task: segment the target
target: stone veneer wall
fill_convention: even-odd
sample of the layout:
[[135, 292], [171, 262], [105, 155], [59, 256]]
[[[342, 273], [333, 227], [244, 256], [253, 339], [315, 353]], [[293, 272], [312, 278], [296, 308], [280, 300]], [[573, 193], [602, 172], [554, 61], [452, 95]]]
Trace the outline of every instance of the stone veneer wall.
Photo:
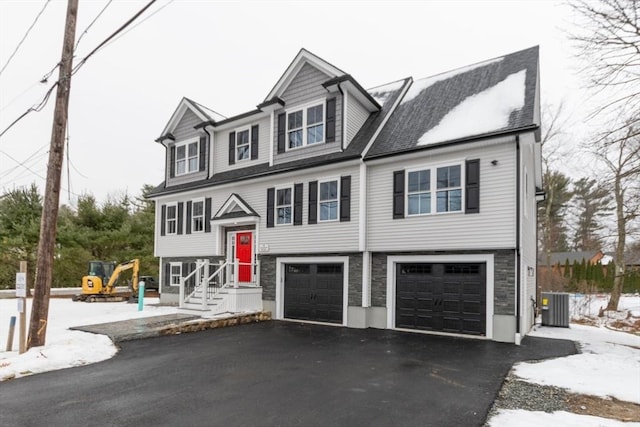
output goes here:
[[372, 253], [372, 260], [371, 285], [371, 305], [374, 307], [386, 307], [387, 267], [387, 256], [416, 255], [444, 255], [485, 254], [494, 254], [494, 314], [499, 315], [515, 315], [515, 256], [513, 250], [497, 250], [495, 251], [459, 251], [442, 253], [442, 251], [413, 252], [407, 253], [398, 252], [388, 253]]

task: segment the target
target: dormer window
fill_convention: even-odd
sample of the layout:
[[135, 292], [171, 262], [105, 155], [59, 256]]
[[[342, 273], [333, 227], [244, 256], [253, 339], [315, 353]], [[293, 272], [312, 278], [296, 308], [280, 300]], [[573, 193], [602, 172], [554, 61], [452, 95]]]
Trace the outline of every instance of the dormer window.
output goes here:
[[325, 115], [325, 102], [293, 111], [287, 112], [287, 119], [288, 149], [292, 149], [309, 145], [325, 142], [325, 123], [324, 119]]
[[199, 171], [199, 138], [182, 143], [176, 144], [175, 151], [175, 171], [177, 176]]

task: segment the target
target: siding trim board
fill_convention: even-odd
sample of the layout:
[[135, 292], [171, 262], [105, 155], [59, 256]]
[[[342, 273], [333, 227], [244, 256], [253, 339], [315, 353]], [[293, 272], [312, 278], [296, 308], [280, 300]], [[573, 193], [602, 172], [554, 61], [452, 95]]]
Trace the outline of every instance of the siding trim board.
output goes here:
[[399, 329], [395, 327], [396, 321], [395, 317], [396, 309], [396, 268], [397, 264], [406, 263], [486, 263], [486, 335], [482, 336], [426, 331], [423, 333], [454, 336], [459, 336], [482, 339], [493, 339], [494, 295], [494, 254], [444, 254], [442, 255], [411, 255], [387, 256], [386, 281], [386, 295], [387, 329]]
[[[343, 320], [341, 324], [337, 324], [334, 326], [348, 326], [349, 286], [349, 256], [312, 256], [306, 257], [276, 257], [276, 311], [274, 319], [279, 320], [289, 320], [284, 318], [284, 296], [285, 264], [343, 264]], [[294, 320], [300, 322], [305, 322], [301, 320]], [[330, 323], [325, 324], [330, 325]]]

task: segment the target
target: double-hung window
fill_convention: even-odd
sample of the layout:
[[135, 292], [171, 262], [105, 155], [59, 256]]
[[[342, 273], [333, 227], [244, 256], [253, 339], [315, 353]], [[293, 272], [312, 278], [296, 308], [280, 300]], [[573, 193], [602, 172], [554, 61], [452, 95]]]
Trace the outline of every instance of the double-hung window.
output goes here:
[[292, 191], [291, 186], [287, 188], [281, 188], [276, 190], [276, 201], [275, 205], [276, 213], [276, 224], [279, 225], [292, 224]]
[[177, 145], [176, 144], [175, 155], [175, 166], [176, 176], [199, 171], [199, 143], [198, 139], [193, 141]]
[[179, 286], [180, 284], [180, 279], [182, 275], [182, 264], [180, 263], [170, 263], [170, 285], [173, 286]]
[[459, 164], [455, 165], [416, 170], [412, 170], [407, 173], [407, 215], [421, 215], [434, 213], [455, 212], [462, 211], [462, 166]]
[[288, 149], [291, 149], [314, 144], [325, 142], [325, 105], [323, 103], [311, 106], [287, 113], [287, 123]]
[[436, 192], [437, 202], [437, 212], [447, 212], [462, 211], [461, 165], [456, 165], [437, 168], [437, 188]]
[[333, 221], [338, 220], [339, 191], [338, 180], [330, 180], [319, 183], [319, 198], [318, 202], [319, 212], [319, 221]]
[[250, 149], [250, 134], [249, 129], [236, 132], [236, 161], [248, 160], [251, 156]]
[[202, 200], [192, 201], [192, 232], [200, 232], [204, 231], [204, 201]]
[[166, 212], [166, 226], [167, 234], [176, 234], [177, 230], [177, 205], [167, 205]]

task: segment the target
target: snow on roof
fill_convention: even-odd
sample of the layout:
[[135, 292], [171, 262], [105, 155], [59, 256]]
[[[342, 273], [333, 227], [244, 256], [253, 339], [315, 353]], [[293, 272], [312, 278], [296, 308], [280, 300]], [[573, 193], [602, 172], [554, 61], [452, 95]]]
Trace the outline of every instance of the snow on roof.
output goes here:
[[420, 137], [417, 145], [422, 146], [434, 143], [458, 139], [463, 137], [482, 134], [508, 127], [511, 113], [524, 107], [525, 99], [525, 84], [526, 70], [524, 69], [506, 77], [503, 81], [477, 94], [468, 97], [447, 113], [437, 125], [429, 130]]
[[495, 63], [502, 62], [503, 57], [493, 59], [489, 60], [463, 67], [439, 74], [417, 80], [414, 82], [401, 102], [401, 105], [410, 101], [420, 94], [421, 92], [439, 81], [446, 80], [456, 75], [468, 72], [474, 69], [486, 66]]
[[400, 81], [393, 82], [368, 89], [367, 91], [382, 107], [391, 94], [401, 88], [405, 81], [406, 80], [398, 80]]

